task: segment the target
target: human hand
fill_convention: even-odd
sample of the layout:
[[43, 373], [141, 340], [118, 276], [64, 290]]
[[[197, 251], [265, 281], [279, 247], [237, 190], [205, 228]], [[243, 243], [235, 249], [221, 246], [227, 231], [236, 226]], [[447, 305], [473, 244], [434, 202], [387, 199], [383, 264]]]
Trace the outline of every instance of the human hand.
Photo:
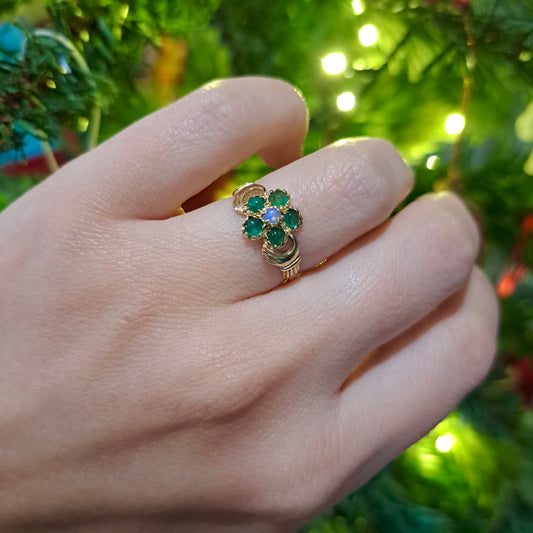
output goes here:
[[[1, 272], [0, 447], [0, 527], [2, 531], [222, 532], [273, 533], [289, 531], [358, 486], [442, 419], [488, 371], [494, 354], [499, 309], [489, 282], [474, 264], [480, 242], [477, 228], [461, 201], [453, 194], [424, 195], [384, 223], [412, 186], [412, 174], [391, 145], [375, 139], [346, 140], [298, 160], [306, 128], [306, 108], [296, 91], [283, 82], [260, 77], [217, 81], [137, 123], [64, 167], [0, 214]], [[282, 167], [260, 180], [268, 189], [285, 188], [305, 220], [299, 236], [303, 276], [283, 286], [279, 270], [263, 261], [258, 244], [242, 238], [240, 217], [232, 210], [231, 199], [222, 200], [175, 218], [176, 207], [257, 151], [270, 166]], [[330, 259], [318, 269], [310, 268], [326, 257]]]

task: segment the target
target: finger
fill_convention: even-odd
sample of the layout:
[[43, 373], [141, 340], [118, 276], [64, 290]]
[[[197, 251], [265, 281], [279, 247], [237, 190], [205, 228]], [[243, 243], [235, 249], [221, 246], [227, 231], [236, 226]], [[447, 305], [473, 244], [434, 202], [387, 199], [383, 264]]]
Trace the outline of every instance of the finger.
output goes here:
[[[287, 335], [295, 335], [301, 330], [306, 331], [315, 354], [326, 353], [331, 355], [305, 366], [308, 371], [317, 373], [325, 387], [337, 390], [350, 372], [367, 353], [400, 334], [419, 320], [460, 287], [469, 276], [477, 255], [479, 236], [475, 223], [462, 202], [452, 193], [427, 195], [410, 204], [389, 221], [357, 241], [337, 258], [294, 283], [249, 301], [250, 305], [263, 305], [266, 309], [277, 308], [283, 302], [283, 322], [291, 325]], [[265, 323], [265, 327], [272, 328], [271, 322], [279, 321], [279, 316]]]
[[354, 472], [357, 467], [354, 462], [365, 467], [357, 473], [359, 484], [421, 437], [450, 412], [466, 393], [483, 379], [492, 363], [496, 347], [496, 334], [499, 320], [498, 303], [493, 288], [482, 272], [476, 266], [464, 288], [455, 294], [429, 316], [398, 338], [377, 350], [356, 372], [352, 383], [341, 393], [336, 410], [339, 444], [343, 448], [339, 455], [345, 462], [338, 467], [345, 472]]
[[[287, 190], [291, 197], [291, 204], [301, 212], [304, 222], [297, 234], [302, 260], [302, 269], [306, 270], [327, 257], [332, 255], [355, 239], [384, 221], [412, 188], [413, 174], [392, 145], [385, 141], [373, 139], [346, 140], [345, 141], [316, 152], [268, 175], [259, 181], [268, 190], [279, 188]], [[263, 260], [259, 243], [242, 236], [241, 227], [244, 219], [234, 212], [229, 199], [211, 204], [177, 219], [168, 221], [169, 240], [176, 249], [188, 247], [199, 263], [204, 265], [205, 273], [204, 278], [210, 280], [218, 298], [225, 298], [233, 301], [266, 291], [281, 284], [281, 272]], [[215, 269], [211, 258], [217, 258]]]
[[301, 155], [301, 147], [307, 128], [307, 110], [300, 94], [290, 85], [279, 80], [257, 77], [249, 77], [215, 81], [132, 125], [75, 162], [78, 179], [76, 185], [84, 185], [89, 195], [94, 192], [105, 206], [117, 215], [145, 218], [164, 218], [176, 214], [178, 206], [220, 176], [237, 166], [251, 155], [259, 153], [268, 165], [276, 167], [289, 163]]

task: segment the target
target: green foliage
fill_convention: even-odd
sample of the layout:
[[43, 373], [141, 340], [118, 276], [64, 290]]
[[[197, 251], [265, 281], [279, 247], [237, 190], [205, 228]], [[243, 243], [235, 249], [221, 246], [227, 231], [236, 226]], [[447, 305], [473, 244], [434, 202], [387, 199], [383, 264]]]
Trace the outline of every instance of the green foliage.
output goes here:
[[37, 184], [40, 180], [37, 178], [29, 176], [19, 177], [15, 179], [0, 175], [0, 211], [9, 205], [28, 190]]
[[[0, 96], [0, 119], [5, 126], [0, 133], [0, 151], [11, 149], [23, 150], [24, 133], [30, 133], [44, 140], [58, 140], [61, 126], [77, 129], [79, 116], [89, 120], [94, 106], [102, 109], [108, 122], [115, 122], [115, 131], [149, 111], [150, 105], [140, 97], [135, 78], [140, 69], [142, 49], [147, 45], [157, 45], [162, 34], [173, 36], [186, 36], [199, 26], [205, 26], [220, 0], [190, 0], [168, 1], [131, 0], [122, 2], [81, 0], [50, 1], [47, 8], [54, 30], [47, 35], [35, 33], [32, 27], [26, 27], [27, 47], [24, 56], [0, 50], [0, 78], [2, 82]], [[124, 107], [118, 104], [118, 115], [112, 105], [125, 99], [136, 101], [136, 115], [127, 114], [127, 120], [123, 118]], [[77, 51], [89, 68], [84, 68], [76, 59]], [[22, 129], [22, 133], [14, 128], [15, 123]], [[55, 40], [54, 35], [59, 35], [62, 40]]]
[[16, 53], [5, 51], [0, 58], [0, 74], [2, 81], [2, 93], [0, 97], [0, 116], [4, 126], [0, 132], [0, 151], [12, 149], [21, 150], [23, 145], [23, 133], [14, 128], [15, 123], [25, 133], [29, 133], [44, 141], [59, 136], [58, 122], [73, 127], [77, 124], [78, 116], [86, 110], [94, 98], [93, 86], [75, 64], [70, 75], [66, 75], [61, 64], [61, 58], [67, 61], [71, 60], [71, 54], [58, 43], [50, 39], [38, 39], [32, 34], [28, 32], [24, 57], [20, 58]]
[[21, 3], [22, 5], [23, 0], [3, 0], [1, 4], [0, 5], [0, 14], [4, 13], [8, 13], [14, 11]]

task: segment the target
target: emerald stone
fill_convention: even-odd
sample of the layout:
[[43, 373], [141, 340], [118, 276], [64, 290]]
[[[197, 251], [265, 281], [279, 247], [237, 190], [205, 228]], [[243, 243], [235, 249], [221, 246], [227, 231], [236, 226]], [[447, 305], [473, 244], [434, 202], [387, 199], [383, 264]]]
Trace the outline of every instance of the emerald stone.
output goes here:
[[283, 221], [285, 225], [288, 229], [295, 229], [300, 226], [302, 221], [301, 216], [298, 210], [291, 208], [286, 211], [283, 217]]
[[289, 199], [289, 195], [284, 191], [280, 189], [277, 189], [270, 192], [269, 197], [269, 201], [272, 206], [279, 207], [283, 207], [288, 204]]
[[244, 233], [250, 238], [257, 238], [262, 235], [263, 229], [263, 222], [259, 219], [254, 217], [250, 217], [245, 220], [243, 227]]
[[256, 213], [260, 211], [264, 208], [266, 202], [264, 198], [259, 196], [254, 196], [250, 198], [249, 197], [247, 204], [248, 208], [250, 212]]
[[272, 227], [267, 233], [267, 239], [270, 245], [275, 248], [280, 246], [284, 243], [285, 239], [285, 234], [283, 230], [277, 227]]

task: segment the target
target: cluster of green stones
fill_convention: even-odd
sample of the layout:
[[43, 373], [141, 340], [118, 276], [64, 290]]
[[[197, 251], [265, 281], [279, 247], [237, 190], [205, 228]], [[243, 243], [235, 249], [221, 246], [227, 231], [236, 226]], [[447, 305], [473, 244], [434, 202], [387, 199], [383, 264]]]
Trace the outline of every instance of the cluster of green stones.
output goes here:
[[285, 243], [289, 234], [299, 228], [302, 223], [302, 218], [300, 212], [296, 209], [290, 206], [290, 197], [288, 193], [281, 189], [275, 189], [264, 195], [255, 195], [248, 198], [244, 211], [248, 218], [244, 222], [242, 228], [244, 235], [251, 239], [258, 239], [262, 238], [273, 248], [279, 248]]

